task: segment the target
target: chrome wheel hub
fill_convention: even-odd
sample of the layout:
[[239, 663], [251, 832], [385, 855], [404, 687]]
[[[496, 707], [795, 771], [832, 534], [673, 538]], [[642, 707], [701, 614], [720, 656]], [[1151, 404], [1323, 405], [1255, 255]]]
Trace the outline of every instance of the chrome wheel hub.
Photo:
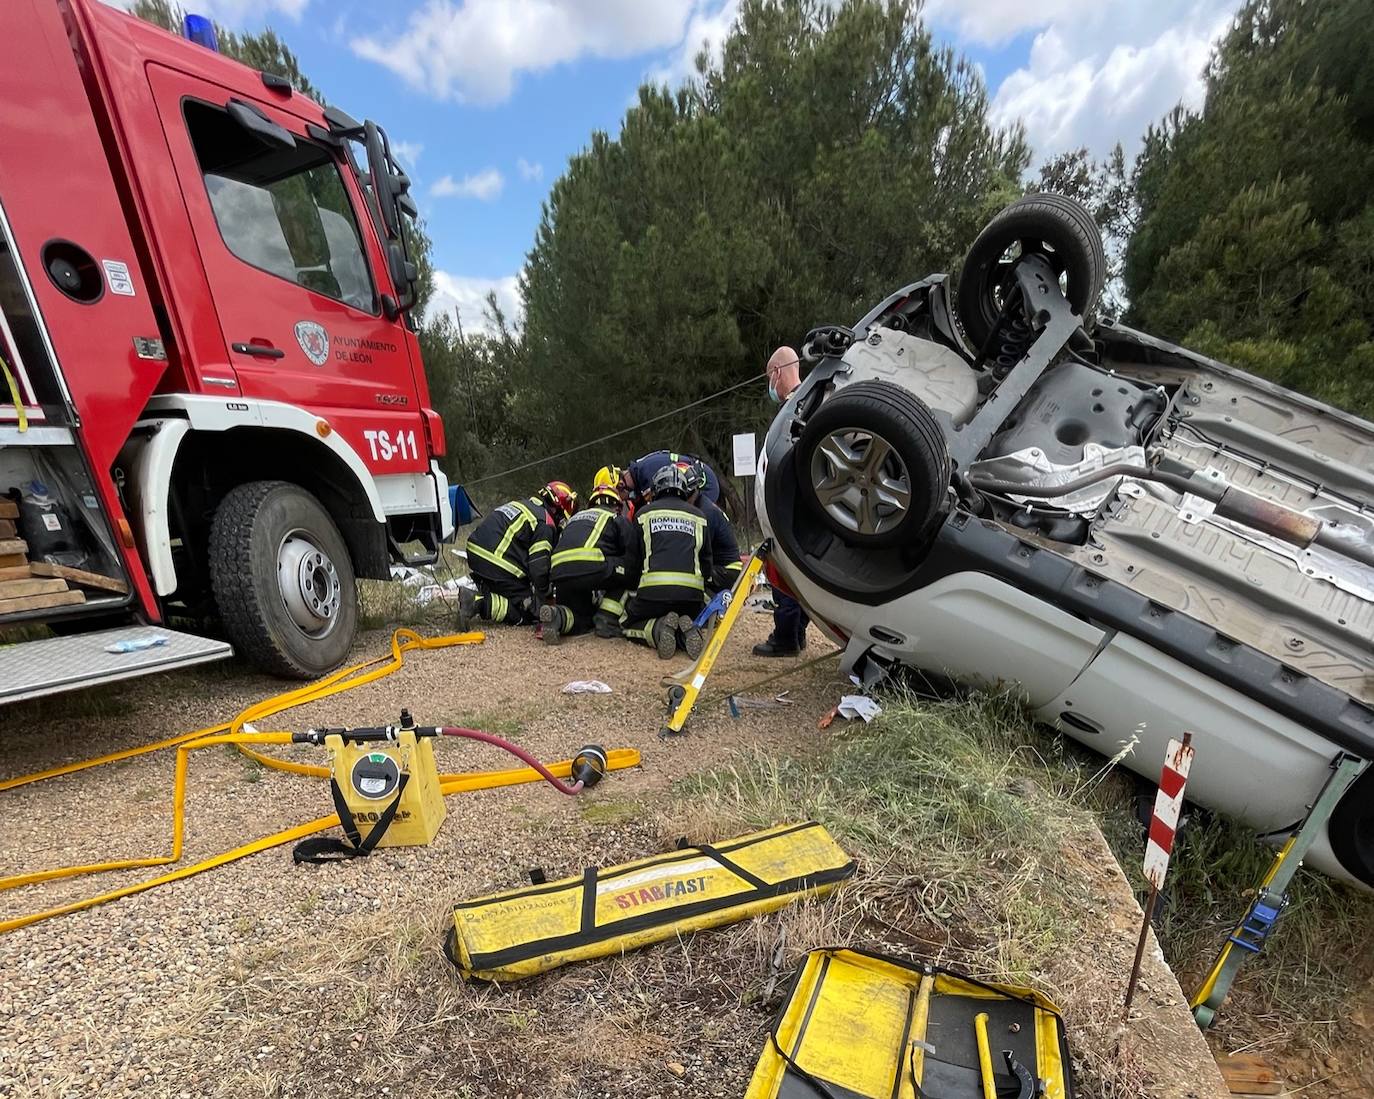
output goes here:
[[336, 626], [342, 602], [342, 589], [336, 567], [328, 555], [306, 531], [293, 530], [283, 538], [277, 553], [277, 572], [279, 588], [285, 609], [293, 623], [307, 636], [317, 639], [326, 636]]

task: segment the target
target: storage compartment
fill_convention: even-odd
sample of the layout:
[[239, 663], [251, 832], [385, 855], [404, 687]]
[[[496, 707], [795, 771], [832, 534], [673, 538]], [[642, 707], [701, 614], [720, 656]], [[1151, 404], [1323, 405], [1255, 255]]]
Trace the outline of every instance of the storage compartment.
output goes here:
[[[0, 624], [118, 608], [128, 602], [129, 590], [116, 544], [76, 445], [59, 440], [70, 434], [64, 429], [31, 427], [25, 432], [4, 428], [0, 440]], [[10, 440], [41, 431], [50, 445], [15, 444]]]

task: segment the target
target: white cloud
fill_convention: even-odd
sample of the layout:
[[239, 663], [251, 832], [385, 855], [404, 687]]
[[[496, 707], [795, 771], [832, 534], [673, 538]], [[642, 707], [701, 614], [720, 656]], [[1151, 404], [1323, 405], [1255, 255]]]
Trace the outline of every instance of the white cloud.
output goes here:
[[403, 167], [409, 171], [413, 171], [424, 149], [424, 144], [420, 142], [413, 142], [402, 140], [391, 140], [391, 147]]
[[492, 279], [457, 275], [437, 269], [434, 273], [435, 291], [427, 309], [427, 318], [432, 319], [445, 312], [451, 316], [457, 309], [464, 331], [469, 334], [490, 334], [492, 330], [489, 319], [486, 315], [486, 299], [489, 293], [495, 292], [497, 300], [509, 323], [518, 323], [523, 313], [522, 303], [519, 296], [517, 277], [513, 275]]
[[992, 119], [1005, 126], [1023, 120], [1038, 161], [1083, 145], [1099, 158], [1120, 140], [1129, 155], [1135, 151], [1148, 124], [1159, 119], [1180, 102], [1193, 107], [1200, 103], [1204, 92], [1202, 74], [1213, 41], [1224, 30], [1235, 7], [1235, 0], [1045, 0], [1033, 5], [1018, 0], [930, 0], [925, 16], [938, 29], [952, 31], [958, 46], [1001, 46], [1017, 34], [1036, 30], [1027, 64], [1009, 74], [994, 92]]
[[676, 45], [680, 41], [695, 0], [431, 0], [410, 16], [403, 30], [392, 35], [356, 37], [350, 45], [356, 54], [391, 69], [416, 89], [438, 97], [482, 104], [498, 103], [509, 97], [520, 72], [539, 72], [580, 57], [623, 58]]
[[522, 157], [517, 159], [517, 170], [522, 179], [528, 181], [536, 181], [542, 179], [544, 171], [542, 163], [531, 162]]
[[432, 185], [429, 192], [432, 197], [448, 197], [473, 198], [482, 201], [491, 201], [500, 195], [505, 181], [501, 172], [495, 168], [490, 167], [457, 180], [450, 175], [445, 175]]
[[678, 47], [666, 65], [657, 67], [648, 74], [648, 79], [657, 84], [665, 84], [674, 87], [696, 74], [695, 59], [704, 48], [713, 62], [720, 59], [723, 44], [737, 18], [740, 0], [696, 0], [684, 34]]

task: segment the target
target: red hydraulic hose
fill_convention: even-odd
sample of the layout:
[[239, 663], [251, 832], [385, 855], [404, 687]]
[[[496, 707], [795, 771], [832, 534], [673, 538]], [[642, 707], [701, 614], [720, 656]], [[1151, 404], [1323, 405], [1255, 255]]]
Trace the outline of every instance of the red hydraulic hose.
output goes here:
[[547, 781], [562, 793], [572, 796], [581, 793], [585, 784], [580, 780], [569, 785], [555, 776], [538, 760], [517, 745], [492, 734], [468, 728], [444, 726], [439, 728], [440, 735], [476, 740], [504, 750], [513, 755], [535, 770]]

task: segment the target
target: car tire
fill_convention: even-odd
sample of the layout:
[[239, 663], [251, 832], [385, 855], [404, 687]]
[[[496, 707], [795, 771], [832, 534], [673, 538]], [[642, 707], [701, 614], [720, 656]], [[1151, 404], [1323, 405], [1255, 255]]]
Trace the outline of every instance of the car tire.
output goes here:
[[848, 546], [876, 548], [914, 542], [925, 534], [944, 505], [951, 474], [950, 459], [941, 426], [927, 405], [906, 389], [885, 381], [864, 381], [846, 386], [824, 403], [808, 422], [797, 447], [796, 464], [799, 493], [808, 508]]
[[281, 481], [255, 481], [232, 488], [215, 510], [210, 532], [209, 551], [212, 590], [227, 635], [239, 653], [260, 670], [288, 678], [313, 679], [338, 668], [347, 657], [357, 629], [358, 597], [352, 562], [342, 536], [326, 510], [314, 496], [297, 485]]
[[1334, 855], [1345, 870], [1367, 886], [1374, 888], [1374, 770], [1366, 770], [1342, 797], [1328, 823], [1328, 836]]
[[1003, 261], [1009, 250], [1020, 243], [1022, 252], [1038, 250], [1065, 276], [1065, 296], [1078, 316], [1088, 323], [1106, 281], [1107, 265], [1101, 232], [1087, 209], [1078, 201], [1053, 193], [1033, 193], [1012, 202], [991, 220], [974, 241], [966, 256], [959, 275], [956, 294], [958, 316], [970, 344], [980, 350], [991, 333], [1001, 310], [999, 294], [1012, 265]]

